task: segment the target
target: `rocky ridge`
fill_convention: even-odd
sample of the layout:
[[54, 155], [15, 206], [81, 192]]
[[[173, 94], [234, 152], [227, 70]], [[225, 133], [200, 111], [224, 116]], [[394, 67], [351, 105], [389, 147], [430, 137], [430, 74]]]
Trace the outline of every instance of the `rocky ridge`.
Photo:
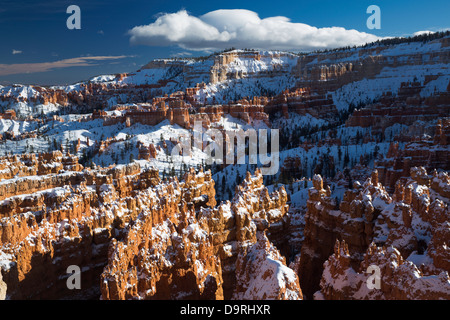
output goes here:
[[[243, 184], [237, 187], [236, 194], [231, 202], [222, 203], [217, 207], [202, 207], [196, 215], [194, 207], [190, 207], [183, 196], [184, 191], [174, 186], [174, 191], [169, 193], [181, 196], [168, 198], [162, 192], [158, 198], [162, 202], [153, 207], [157, 213], [161, 205], [172, 207], [171, 215], [155, 221], [151, 214], [141, 213], [134, 224], [128, 228], [126, 238], [121, 242], [113, 242], [108, 257], [108, 263], [102, 275], [102, 299], [178, 299], [182, 298], [195, 299], [254, 299], [261, 298], [284, 299], [301, 299], [302, 295], [297, 275], [286, 266], [286, 260], [270, 242], [265, 233], [279, 227], [276, 223], [282, 223], [287, 211], [285, 191], [281, 190], [270, 196], [262, 184], [262, 174], [257, 170], [254, 177], [248, 174]], [[212, 180], [210, 176], [203, 179], [202, 173], [196, 183], [210, 184]], [[192, 172], [185, 176], [186, 184], [190, 183], [195, 177]], [[257, 290], [263, 285], [264, 291]]]
[[[322, 186], [322, 181], [319, 176], [315, 176], [314, 187], [311, 191], [306, 216], [305, 237], [299, 261], [297, 265], [300, 279], [310, 275], [309, 280], [301, 282], [304, 292], [316, 298], [335, 299], [367, 299], [371, 298], [384, 299], [430, 299], [439, 298], [448, 299], [450, 284], [448, 259], [450, 255], [447, 249], [449, 216], [447, 190], [450, 186], [447, 172], [429, 174], [423, 167], [413, 167], [411, 171], [411, 176], [406, 182], [398, 181], [393, 196], [388, 193], [378, 180], [378, 175], [375, 170], [364, 184], [355, 183], [352, 190], [346, 192], [338, 210]], [[367, 276], [366, 271], [371, 264], [381, 268], [381, 291], [369, 290], [366, 285]]]
[[[157, 171], [141, 168], [137, 163], [109, 168], [82, 169], [75, 157], [57, 152], [47, 154], [6, 157], [0, 159], [0, 163], [6, 168], [2, 178], [0, 229], [1, 293], [9, 299], [33, 299], [92, 298], [101, 294], [102, 299], [165, 299], [202, 298], [207, 299], [256, 298], [260, 293], [250, 289], [262, 281], [266, 284], [273, 283], [265, 293], [267, 297], [283, 299], [300, 299], [302, 295], [297, 275], [286, 266], [286, 260], [272, 244], [268, 238], [283, 242], [283, 231], [289, 224], [286, 192], [282, 188], [270, 196], [262, 183], [262, 175], [258, 170], [254, 176], [248, 175], [242, 185], [238, 186], [234, 200], [216, 206], [214, 184], [209, 171], [196, 173], [192, 169], [180, 182], [176, 177], [161, 183]], [[66, 284], [69, 274], [66, 269], [73, 264], [81, 268], [81, 292], [71, 291]], [[259, 261], [250, 272], [248, 268], [241, 268], [249, 255], [256, 255]], [[270, 269], [263, 279], [258, 279], [260, 266]]]

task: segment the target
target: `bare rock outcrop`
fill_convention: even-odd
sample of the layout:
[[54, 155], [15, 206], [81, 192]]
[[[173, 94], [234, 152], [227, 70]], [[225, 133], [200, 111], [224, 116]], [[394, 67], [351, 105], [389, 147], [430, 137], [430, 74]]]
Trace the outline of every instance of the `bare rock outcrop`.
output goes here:
[[[207, 194], [214, 182], [209, 175], [196, 175], [192, 172], [187, 173], [181, 183], [160, 186], [161, 192], [156, 196], [149, 196], [153, 204], [144, 207], [134, 224], [129, 226], [123, 241], [112, 242], [108, 256], [108, 263], [102, 275], [102, 299], [213, 299], [250, 298], [256, 293], [249, 289], [261, 281], [260, 277], [264, 274], [265, 281], [273, 282], [273, 286], [267, 287], [266, 298], [279, 299], [298, 299], [302, 297], [297, 275], [286, 266], [285, 259], [269, 241], [265, 233], [271, 230], [270, 225], [282, 221], [287, 213], [287, 194], [281, 190], [269, 195], [263, 185], [261, 172], [257, 170], [254, 177], [248, 173], [243, 183], [236, 187], [236, 194], [232, 201], [223, 203], [215, 208], [215, 201], [207, 202], [197, 211], [193, 201], [201, 201], [202, 196]], [[250, 262], [253, 268], [243, 267], [249, 259], [249, 255], [255, 255], [261, 258], [262, 264]], [[154, 215], [168, 205], [170, 214], [155, 219]], [[277, 268], [266, 271], [271, 268], [271, 263], [277, 263]], [[286, 278], [282, 281], [278, 281], [280, 274]], [[197, 195], [196, 190], [202, 190]], [[263, 298], [264, 292], [259, 293]]]
[[393, 200], [378, 181], [378, 175], [375, 170], [363, 185], [355, 182], [353, 188], [345, 193], [339, 209], [336, 208], [335, 200], [330, 197], [331, 193], [328, 187], [324, 190], [322, 178], [316, 174], [313, 179], [313, 187], [309, 191], [309, 196], [305, 218], [306, 222], [304, 231], [305, 239], [302, 245], [299, 263], [297, 265], [303, 291], [308, 298], [312, 298], [314, 292], [319, 289], [319, 283], [323, 269], [323, 264], [333, 252], [336, 239], [345, 240], [353, 252], [351, 263], [358, 263], [361, 255], [365, 252], [372, 240], [374, 232], [375, 222], [380, 211]]
[[[448, 300], [450, 296], [450, 278], [447, 271], [443, 271], [430, 274], [422, 271], [414, 262], [404, 259], [399, 251], [393, 247], [377, 247], [374, 243], [369, 247], [358, 269], [354, 270], [348, 262], [350, 254], [344, 242], [337, 242], [335, 252], [325, 263], [323, 276], [321, 282], [321, 290], [314, 296], [319, 299], [326, 299], [341, 300], [345, 299], [392, 300], [437, 300], [441, 299]], [[380, 278], [375, 279], [376, 275]]]
[[[18, 180], [5, 179], [0, 182], [4, 189], [0, 203], [0, 263], [3, 280], [7, 285], [7, 296], [11, 299], [55, 299], [76, 296], [87, 298], [100, 295], [98, 278], [107, 260], [107, 251], [110, 240], [114, 237], [120, 237], [124, 227], [130, 223], [139, 213], [132, 195], [139, 190], [151, 187], [159, 183], [158, 173], [141, 170], [138, 164], [134, 163], [126, 166], [117, 166], [113, 168], [77, 171], [67, 171], [59, 173], [39, 175], [37, 168], [46, 163], [50, 167], [58, 167], [60, 163], [68, 170], [79, 170], [76, 157], [67, 162], [56, 154], [42, 154], [36, 157], [36, 163], [29, 162], [28, 166], [22, 162], [22, 166], [35, 169], [31, 171], [17, 170], [26, 175]], [[67, 268], [72, 265], [79, 266], [82, 271], [81, 276], [82, 288], [80, 292], [70, 291], [66, 284], [68, 276]], [[24, 159], [14, 162], [17, 166]]]
[[[405, 182], [398, 180], [391, 202], [380, 207], [372, 228], [371, 237], [367, 238], [372, 242], [362, 255], [348, 244], [346, 239], [335, 244], [334, 253], [326, 260], [320, 283], [320, 290], [316, 292], [315, 297], [327, 299], [449, 299], [450, 289], [450, 265], [448, 244], [450, 233], [450, 215], [448, 198], [440, 196], [449, 186], [448, 174], [444, 172], [428, 175], [423, 167], [413, 167], [410, 176]], [[376, 289], [366, 284], [374, 269], [379, 270], [380, 286]], [[370, 201], [375, 205], [377, 201]]]
[[[290, 227], [286, 191], [282, 188], [270, 194], [264, 186], [262, 173], [258, 169], [253, 177], [249, 172], [241, 185], [237, 186], [234, 199], [217, 206], [213, 179], [210, 172], [196, 172], [192, 169], [179, 181], [175, 178], [161, 183], [157, 170], [143, 169], [136, 163], [105, 168], [85, 169], [80, 166], [76, 157], [55, 152], [50, 154], [30, 155], [1, 158], [0, 163], [4, 168], [0, 188], [0, 263], [2, 279], [1, 293], [11, 299], [53, 299], [74, 297], [91, 298], [100, 296], [105, 299], [231, 299], [237, 286], [243, 288], [249, 284], [244, 283], [241, 274], [248, 271], [236, 266], [246, 258], [247, 249], [264, 260], [276, 262], [286, 280], [281, 283], [277, 279], [280, 274], [276, 272], [265, 278], [275, 284], [266, 294], [270, 298], [297, 299], [302, 297], [298, 279], [294, 272], [286, 266], [286, 260], [270, 240], [283, 250], [288, 239], [285, 231]], [[69, 266], [78, 266], [81, 271], [81, 291], [71, 291], [66, 284]], [[250, 277], [257, 278], [262, 265], [255, 264]]]
[[243, 247], [239, 253], [236, 266], [237, 285], [232, 298], [238, 300], [300, 300], [303, 298], [298, 278], [295, 272], [286, 266], [285, 259], [269, 241], [263, 232], [257, 232], [257, 242], [251, 246]]

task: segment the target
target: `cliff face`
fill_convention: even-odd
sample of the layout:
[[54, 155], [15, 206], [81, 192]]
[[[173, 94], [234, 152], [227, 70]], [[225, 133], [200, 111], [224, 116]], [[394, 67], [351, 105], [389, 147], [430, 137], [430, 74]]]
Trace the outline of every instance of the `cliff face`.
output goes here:
[[[2, 277], [7, 286], [6, 296], [11, 299], [56, 299], [76, 296], [86, 298], [98, 295], [98, 278], [106, 262], [108, 245], [112, 237], [120, 237], [121, 231], [138, 213], [132, 197], [133, 192], [157, 184], [159, 180], [158, 173], [143, 170], [136, 164], [108, 169], [73, 171], [80, 168], [74, 165], [67, 167], [57, 161], [66, 158], [72, 158], [72, 164], [78, 160], [69, 155], [62, 157], [58, 152], [50, 154], [41, 154], [38, 158], [48, 160], [37, 163], [28, 162], [28, 171], [17, 170], [26, 176], [1, 181], [2, 189], [0, 232], [0, 255]], [[72, 291], [67, 288], [66, 281], [69, 276], [66, 269], [71, 265], [78, 265], [82, 271], [81, 278], [81, 291]], [[64, 167], [67, 172], [60, 172], [37, 174], [39, 166], [46, 163], [50, 167]], [[11, 158], [2, 158], [0, 162], [9, 162]]]
[[61, 89], [56, 89], [46, 88], [38, 86], [32, 86], [28, 87], [22, 86], [14, 86], [6, 90], [2, 90], [2, 94], [0, 96], [0, 102], [7, 102], [12, 104], [21, 102], [23, 103], [46, 104], [58, 104], [62, 106], [67, 106], [69, 102], [68, 97], [65, 91]]
[[223, 297], [221, 285], [222, 279], [219, 261], [213, 253], [213, 247], [209, 239], [208, 230], [205, 221], [197, 221], [195, 213], [196, 204], [204, 202], [209, 205], [215, 206], [214, 193], [214, 183], [209, 174], [202, 174], [196, 175], [190, 173], [185, 176], [184, 182], [173, 181], [159, 186], [154, 190], [149, 189], [138, 195], [136, 199], [141, 210], [136, 220], [127, 228], [125, 237], [123, 241], [112, 240], [108, 255], [108, 262], [101, 277], [102, 299], [184, 299], [219, 299]]
[[[450, 268], [448, 206], [450, 197], [449, 176], [450, 95], [449, 39], [447, 35], [431, 41], [406, 41], [393, 45], [379, 44], [300, 55], [277, 52], [232, 50], [203, 59], [156, 60], [135, 73], [96, 77], [87, 82], [64, 87], [13, 86], [0, 88], [0, 148], [5, 154], [21, 152], [25, 154], [0, 158], [0, 298], [23, 299], [68, 298], [72, 297], [114, 299], [292, 299], [313, 298], [338, 299], [427, 297], [448, 297], [446, 274]], [[255, 127], [280, 129], [280, 175], [266, 180], [270, 183], [286, 182], [291, 200], [284, 187], [269, 193], [258, 170], [239, 184], [243, 173], [230, 166], [214, 166], [222, 197], [232, 200], [217, 204], [211, 172], [189, 172], [181, 179], [171, 179], [161, 182], [157, 171], [142, 168], [154, 164], [164, 175], [176, 173], [170, 150], [196, 121], [203, 121], [203, 127], [224, 130]], [[383, 287], [377, 291], [366, 290], [367, 267], [377, 265], [383, 273]], [[82, 291], [67, 289], [67, 268], [72, 265], [81, 267]], [[93, 168], [83, 168], [76, 156], [58, 151], [36, 154], [25, 152], [36, 150], [69, 149]], [[204, 154], [196, 152], [189, 164], [199, 166]], [[94, 162], [114, 164], [107, 168], [96, 167]], [[316, 173], [313, 179], [289, 180]], [[411, 284], [402, 288], [399, 284], [403, 278]], [[130, 165], [114, 165], [129, 158]], [[45, 117], [60, 112], [66, 115]], [[344, 170], [333, 178], [335, 170]]]
[[[450, 215], [447, 198], [441, 196], [450, 188], [448, 174], [443, 172], [429, 176], [423, 167], [411, 169], [411, 177], [404, 183], [399, 181], [396, 185], [396, 189], [391, 203], [379, 212], [372, 230], [371, 244], [367, 248], [363, 255], [359, 255], [359, 259], [355, 259], [357, 251], [347, 244], [347, 240], [337, 241], [333, 253], [325, 263], [320, 283], [320, 291], [316, 293], [315, 298], [336, 299], [449, 299], [450, 295], [449, 261], [450, 253], [447, 245], [450, 233]], [[380, 288], [372, 288], [366, 284], [370, 281], [371, 272], [368, 267], [375, 267], [380, 269]]]
[[[214, 84], [228, 80], [235, 80], [250, 77], [254, 79], [262, 78], [261, 79], [282, 75], [291, 72], [291, 65], [290, 60], [295, 61], [296, 56], [292, 54], [283, 52], [237, 51], [233, 51], [229, 52], [226, 52], [214, 57], [214, 62], [210, 70], [209, 83]], [[268, 61], [267, 68], [263, 65], [263, 61]]]
[[106, 109], [121, 111], [121, 115], [105, 114], [101, 116], [106, 126], [122, 122], [129, 126], [136, 123], [155, 125], [166, 119], [183, 127], [191, 126], [193, 121], [203, 119], [209, 124], [220, 122], [225, 113], [250, 123], [254, 120], [261, 120], [270, 125], [270, 116], [280, 113], [288, 119], [290, 112], [325, 120], [331, 124], [340, 122], [351, 106], [358, 108], [347, 121], [347, 126], [372, 127], [373, 132], [384, 132], [385, 128], [397, 123], [410, 124], [419, 119], [428, 120], [446, 116], [449, 112], [449, 36], [445, 36], [427, 42], [415, 41], [393, 45], [375, 44], [359, 48], [351, 48], [299, 55], [283, 52], [234, 50], [196, 59], [162, 59], [153, 61], [133, 73], [96, 77], [87, 82], [65, 87], [13, 86], [0, 88], [0, 109], [15, 109], [18, 116], [40, 116], [73, 109], [77, 113]]
[[450, 120], [447, 118], [438, 119], [435, 130], [434, 137], [425, 137], [408, 141], [402, 150], [397, 142], [393, 142], [390, 146], [386, 158], [375, 162], [375, 166], [380, 174], [380, 181], [385, 185], [388, 190], [393, 191], [397, 181], [402, 178], [408, 177], [410, 172], [411, 168], [418, 166], [423, 166], [428, 170], [432, 170], [436, 167], [445, 170], [450, 170], [450, 163], [448, 160], [450, 157], [449, 141], [450, 133]]
[[232, 298], [239, 300], [263, 300], [267, 299], [274, 300], [298, 300], [303, 298], [300, 288], [299, 279], [293, 270], [287, 267], [285, 263], [285, 258], [279, 254], [278, 250], [270, 243], [263, 233], [259, 233], [257, 242], [249, 247], [246, 247], [239, 252], [236, 269], [237, 286]]
[[93, 82], [81, 83], [73, 87], [66, 87], [62, 89], [58, 87], [22, 86], [5, 87], [0, 89], [0, 105], [6, 108], [13, 108], [23, 116], [33, 116], [37, 117], [60, 110], [72, 110], [76, 109], [91, 112], [97, 109], [103, 109], [109, 106], [108, 100], [113, 99], [119, 103], [128, 103], [145, 102], [150, 101], [153, 97], [163, 94], [161, 89], [167, 85], [167, 81], [163, 81], [155, 84], [147, 85], [140, 85], [116, 83], [99, 83]]
[[333, 252], [336, 239], [345, 240], [353, 250], [352, 262], [357, 262], [370, 243], [373, 236], [375, 221], [381, 209], [392, 201], [389, 195], [378, 181], [378, 175], [376, 170], [369, 179], [362, 185], [357, 182], [354, 183], [353, 189], [346, 191], [343, 199], [338, 210], [335, 200], [331, 198], [329, 188], [324, 189], [322, 179], [319, 175], [315, 175], [313, 181], [314, 187], [309, 190], [309, 196], [305, 218], [306, 222], [304, 231], [305, 239], [302, 245], [299, 264], [297, 271], [302, 282], [303, 292], [311, 299], [315, 291], [319, 289], [319, 283], [323, 270], [323, 264]]
[[418, 120], [425, 121], [445, 117], [450, 113], [450, 92], [445, 92], [436, 93], [431, 97], [422, 97], [421, 93], [425, 86], [418, 82], [402, 83], [394, 96], [391, 91], [387, 92], [381, 97], [379, 102], [365, 106], [366, 107], [354, 111], [345, 124], [350, 127], [371, 127], [374, 132], [383, 132], [386, 128], [398, 123], [409, 125]]
[[[247, 299], [262, 298], [264, 293], [267, 298], [288, 299], [300, 299], [302, 295], [297, 276], [292, 270], [286, 267], [285, 260], [269, 241], [265, 234], [266, 230], [271, 230], [271, 223], [281, 222], [287, 211], [286, 194], [281, 190], [270, 197], [262, 184], [262, 175], [258, 170], [253, 178], [249, 173], [242, 185], [237, 187], [236, 194], [232, 202], [223, 203], [216, 208], [212, 203], [195, 214], [195, 206], [190, 205], [192, 200], [203, 201], [204, 192], [192, 197], [192, 191], [189, 187], [190, 180], [194, 188], [209, 189], [215, 184], [210, 177], [196, 176], [192, 173], [186, 175], [185, 182], [172, 186], [171, 192], [161, 191], [155, 199], [154, 205], [145, 207], [154, 209], [142, 211], [134, 223], [127, 229], [125, 239], [120, 242], [113, 241], [108, 256], [108, 263], [102, 275], [102, 299], [228, 299], [232, 298]], [[153, 217], [156, 213], [169, 208], [168, 215], [157, 219]], [[273, 284], [268, 286], [266, 292], [258, 292], [257, 287], [268, 283]], [[277, 268], [273, 268], [272, 263], [276, 263]]]
[[[378, 247], [374, 245], [370, 246], [357, 272], [349, 265], [349, 252], [344, 242], [337, 242], [335, 252], [326, 262], [323, 276], [321, 280], [321, 291], [314, 296], [319, 299], [333, 299], [337, 300], [350, 299], [390, 300], [394, 299], [403, 300], [436, 300], [443, 299], [448, 300], [450, 296], [450, 280], [447, 272], [436, 273], [431, 275], [423, 273], [417, 265], [410, 261], [404, 259], [398, 250], [393, 247]], [[379, 289], [372, 287], [371, 272], [366, 272], [370, 266], [378, 266], [381, 275]]]
[[[269, 239], [284, 249], [287, 242], [286, 231], [289, 226], [287, 195], [283, 188], [270, 195], [262, 183], [263, 178], [259, 170], [252, 177], [249, 173], [244, 182], [236, 188], [236, 194], [232, 202], [216, 204], [214, 184], [210, 172], [188, 172], [181, 181], [174, 179], [161, 183], [157, 171], [141, 169], [137, 163], [109, 168], [82, 169], [75, 157], [57, 152], [47, 154], [6, 157], [0, 159], [0, 165], [4, 168], [0, 187], [0, 264], [1, 270], [0, 295], [12, 299], [30, 299], [91, 298], [100, 296], [104, 299], [226, 299], [238, 297], [248, 299], [259, 297], [255, 289], [258, 285], [271, 283], [265, 293], [267, 297], [282, 299], [300, 299], [302, 295], [297, 275], [286, 266], [286, 261]], [[70, 274], [67, 270], [72, 264], [81, 268], [81, 291], [68, 289], [66, 282]], [[252, 260], [254, 255], [259, 263]], [[253, 265], [250, 269], [242, 266]]]
[[[345, 193], [339, 209], [320, 176], [316, 175], [309, 193], [301, 253], [289, 269], [286, 265], [291, 228], [286, 191], [282, 188], [270, 194], [264, 186], [261, 172], [250, 175], [237, 187], [233, 200], [216, 205], [214, 185], [210, 172], [188, 172], [181, 181], [174, 179], [160, 183], [157, 172], [142, 170], [136, 163], [112, 168], [82, 169], [75, 165], [75, 157], [57, 153], [1, 158], [0, 163], [23, 176], [16, 190], [14, 180], [6, 171], [0, 185], [5, 186], [1, 194], [0, 256], [1, 268], [0, 295], [13, 299], [95, 297], [101, 294], [102, 299], [302, 299], [304, 291], [308, 298], [333, 299], [406, 299], [450, 298], [450, 254], [448, 250], [450, 215], [448, 208], [450, 192], [450, 178], [446, 172], [433, 172], [430, 176], [423, 167], [413, 167], [407, 180], [399, 180], [391, 196], [380, 183], [377, 170], [362, 184], [357, 183]], [[67, 267], [74, 264], [81, 268], [82, 290], [76, 293], [66, 287]], [[370, 289], [367, 284], [369, 266], [377, 266], [381, 273], [381, 289]], [[42, 175], [36, 174], [45, 163], [47, 167], [66, 168], [66, 172], [43, 171]], [[15, 167], [28, 160], [27, 170]]]
[[[410, 44], [401, 44], [394, 48], [387, 46], [376, 46], [354, 50], [349, 50], [335, 51], [320, 53], [313, 53], [299, 57], [296, 67], [293, 71], [301, 78], [297, 85], [301, 87], [308, 83], [315, 90], [333, 91], [349, 83], [366, 79], [373, 79], [381, 73], [382, 69], [386, 67], [393, 68], [400, 68], [403, 66], [415, 66], [424, 64], [433, 65], [438, 65], [447, 63], [450, 57], [450, 52], [448, 49], [448, 38], [442, 38], [428, 42], [434, 48], [430, 50], [422, 50], [418, 47], [408, 48]], [[441, 48], [442, 50], [434, 51], [435, 48]]]

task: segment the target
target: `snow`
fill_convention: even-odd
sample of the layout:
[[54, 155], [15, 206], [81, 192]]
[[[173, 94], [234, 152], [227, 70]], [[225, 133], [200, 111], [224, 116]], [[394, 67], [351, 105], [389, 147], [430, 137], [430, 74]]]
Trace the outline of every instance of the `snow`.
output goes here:
[[226, 205], [222, 205], [221, 207], [223, 210], [223, 216], [225, 220], [226, 221], [227, 221], [232, 218], [233, 218], [234, 215], [231, 209], [231, 203], [229, 202], [228, 201]]
[[408, 256], [407, 260], [412, 262], [413, 263], [417, 266], [421, 266], [422, 264], [427, 265], [433, 264], [433, 259], [428, 256], [430, 255], [424, 254], [417, 254], [417, 252], [415, 251]]
[[309, 114], [304, 115], [300, 115], [296, 113], [289, 113], [289, 119], [285, 119], [284, 117], [280, 117], [272, 123], [272, 128], [276, 128], [286, 130], [290, 132], [298, 128], [308, 126], [313, 127], [315, 126], [320, 127], [328, 124], [328, 120], [317, 118]]
[[[308, 187], [300, 190], [291, 194], [291, 205], [298, 208], [301, 207], [307, 208], [306, 207], [306, 206], [308, 198], [308, 189], [312, 187], [312, 183], [308, 182]], [[302, 184], [304, 183], [300, 183], [300, 185]]]
[[95, 83], [107, 82], [112, 81], [114, 80], [116, 76], [114, 75], [99, 75], [101, 76], [97, 76], [90, 79], [89, 81]]
[[4, 252], [1, 249], [0, 251], [0, 269], [4, 271], [8, 271], [10, 268], [14, 266], [15, 262], [13, 262], [14, 259], [12, 255]]
[[277, 296], [284, 290], [283, 299], [296, 300], [300, 299], [298, 292], [292, 289], [293, 284], [298, 283], [298, 278], [295, 272], [282, 263], [279, 258], [279, 254], [271, 247], [267, 251], [260, 247], [259, 243], [251, 247], [246, 257], [251, 263], [248, 267], [252, 269], [250, 279], [241, 279], [239, 275], [237, 281], [245, 281], [245, 292], [237, 293], [233, 294], [233, 299], [254, 299], [258, 300], [265, 299], [273, 299]]
[[199, 227], [198, 223], [194, 223], [189, 225], [182, 231], [185, 232], [190, 236], [192, 236], [192, 240], [198, 243], [198, 242], [205, 241], [208, 237], [206, 231]]
[[[379, 99], [384, 92], [390, 91], [395, 95], [402, 82], [412, 82], [416, 80], [423, 83], [426, 75], [437, 75], [438, 78], [429, 82], [421, 92], [420, 95], [424, 97], [430, 96], [436, 91], [445, 92], [450, 79], [450, 65], [444, 61], [434, 60], [430, 58], [435, 52], [449, 51], [450, 47], [441, 47], [440, 41], [432, 41], [424, 44], [420, 42], [404, 43], [392, 46], [381, 47], [380, 56], [383, 56], [387, 63], [393, 66], [385, 66], [374, 78], [368, 79], [364, 79], [350, 83], [335, 91], [331, 92], [335, 104], [340, 111], [345, 111], [352, 102], [356, 106], [361, 103], [367, 103]], [[423, 61], [416, 61], [417, 56], [414, 54], [422, 54]], [[359, 56], [353, 56], [356, 60]], [[338, 63], [339, 59], [333, 62]], [[396, 64], [404, 64], [399, 66]]]

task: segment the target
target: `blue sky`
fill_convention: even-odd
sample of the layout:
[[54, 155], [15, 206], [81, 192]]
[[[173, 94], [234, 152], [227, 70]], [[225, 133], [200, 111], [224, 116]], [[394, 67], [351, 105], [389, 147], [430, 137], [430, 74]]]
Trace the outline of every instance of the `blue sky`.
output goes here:
[[[272, 46], [299, 51], [312, 50], [315, 45], [333, 47], [353, 41], [360, 42], [373, 37], [406, 36], [425, 30], [435, 31], [449, 28], [450, 0], [374, 1], [359, 0], [351, 1], [304, 1], [300, 0], [290, 1], [203, 1], [142, 1], [138, 0], [106, 1], [101, 0], [81, 1], [56, 0], [43, 2], [2, 0], [0, 6], [0, 84], [16, 83], [37, 84], [68, 84], [87, 79], [95, 75], [134, 71], [152, 59], [168, 57], [176, 55], [195, 56], [226, 47], [248, 45], [252, 47]], [[66, 28], [67, 7], [74, 4], [81, 8], [81, 30], [70, 30]], [[381, 30], [367, 29], [366, 21], [369, 16], [366, 12], [367, 7], [374, 4], [381, 8]], [[256, 22], [255, 28], [242, 28], [247, 21]], [[235, 11], [210, 12], [222, 9], [246, 9], [239, 13]], [[268, 31], [275, 32], [267, 38], [257, 39]], [[139, 31], [135, 26], [148, 26]], [[296, 35], [306, 29], [304, 36]], [[321, 29], [333, 27], [345, 28]]]

